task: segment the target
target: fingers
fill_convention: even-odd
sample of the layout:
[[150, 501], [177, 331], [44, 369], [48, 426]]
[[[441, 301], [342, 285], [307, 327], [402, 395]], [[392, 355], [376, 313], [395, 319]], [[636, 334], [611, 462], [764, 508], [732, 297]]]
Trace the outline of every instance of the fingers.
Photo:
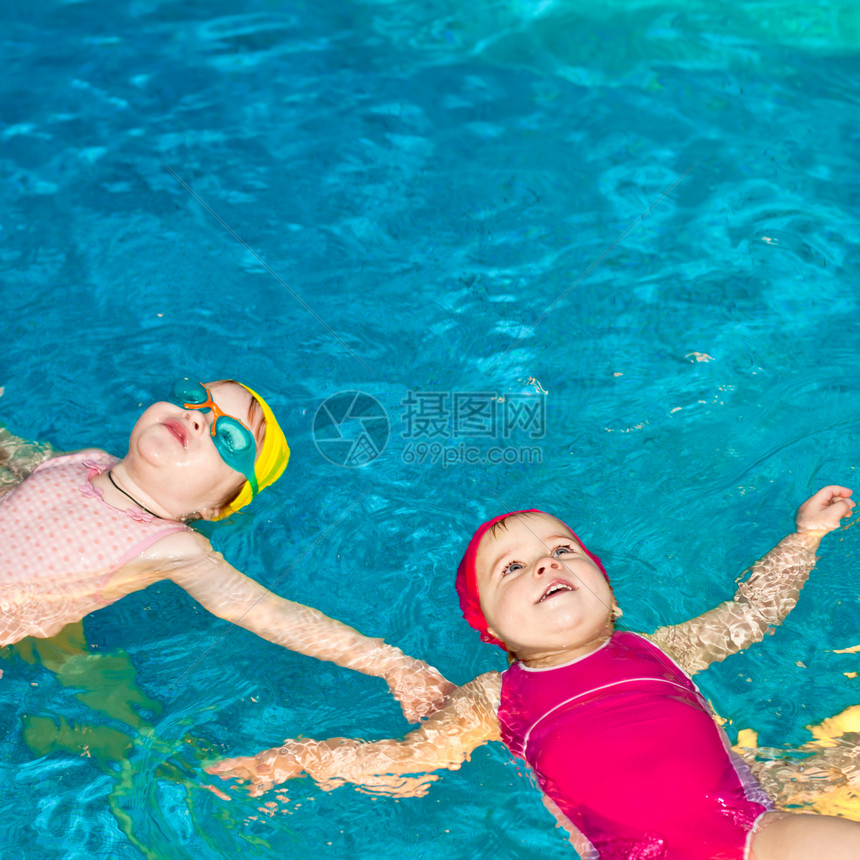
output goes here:
[[294, 768], [278, 769], [268, 760], [261, 760], [257, 757], [236, 757], [219, 761], [205, 767], [206, 772], [218, 776], [224, 780], [233, 779], [249, 783], [249, 796], [258, 797], [273, 788], [275, 784], [285, 781], [295, 774]]
[[821, 489], [812, 496], [801, 505], [800, 510], [819, 509], [817, 510], [825, 509], [832, 504], [841, 501], [848, 501], [853, 492], [851, 489], [836, 485], [830, 485]]
[[822, 502], [824, 504], [829, 504], [836, 500], [842, 498], [846, 499], [852, 495], [853, 490], [839, 485], [828, 485], [814, 494], [810, 501], [815, 500]]
[[203, 768], [207, 773], [218, 774], [230, 768], [231, 767], [231, 763], [235, 761], [234, 759], [224, 759], [212, 764], [207, 765]]
[[454, 692], [459, 688], [455, 685], [442, 678], [442, 682], [433, 690], [431, 698], [422, 702], [418, 718], [425, 718], [442, 709], [448, 705]]
[[391, 686], [392, 693], [401, 705], [404, 715], [409, 722], [417, 722], [441, 709], [447, 705], [453, 692], [457, 689], [456, 685], [449, 682], [435, 671], [429, 682], [418, 679], [406, 679], [405, 683], [399, 681], [396, 686]]
[[[264, 772], [273, 770], [270, 766], [258, 763], [255, 758], [243, 757], [239, 757], [231, 759], [226, 759], [204, 767], [205, 771], [226, 780], [232, 779], [250, 783], [248, 787], [248, 793], [250, 797], [259, 797], [273, 788], [275, 784], [271, 775]], [[228, 796], [211, 787], [214, 792], [223, 799], [230, 800]]]
[[815, 510], [823, 510], [835, 503], [842, 501], [847, 501], [853, 492], [851, 489], [836, 485], [830, 485], [821, 489], [812, 496], [801, 505], [799, 512]]
[[856, 503], [849, 498], [853, 493], [852, 489], [837, 485], [828, 485], [817, 492], [798, 509], [796, 520], [798, 531], [829, 531], [838, 527], [842, 519], [850, 514]]
[[225, 779], [230, 778], [242, 779], [247, 781], [251, 778], [252, 774], [248, 763], [257, 763], [252, 759], [241, 757], [238, 758], [225, 759], [207, 766], [203, 769], [208, 773], [220, 776]]
[[[400, 704], [404, 716], [411, 723], [416, 723], [448, 705], [449, 693], [436, 689], [430, 690], [413, 688], [404, 690], [398, 689], [392, 691], [394, 697]], [[453, 685], [449, 685], [454, 689], [457, 689]]]
[[400, 702], [401, 708], [405, 718], [408, 722], [413, 723], [420, 721], [420, 713], [415, 708], [410, 705], [408, 705], [404, 702]]
[[268, 780], [258, 779], [249, 788], [249, 795], [252, 797], [259, 797], [269, 791], [274, 787], [274, 783]]
[[[273, 788], [275, 784], [272, 779], [258, 774], [251, 774], [244, 768], [237, 768], [234, 770], [223, 770], [216, 773], [221, 779], [226, 780], [234, 779], [243, 782], [249, 783], [248, 788], [248, 794], [252, 797], [259, 797]], [[214, 772], [207, 768], [210, 773]]]
[[423, 698], [417, 699], [412, 698], [406, 699], [398, 699], [405, 717], [409, 722], [414, 723], [418, 722], [430, 716], [445, 707], [450, 702], [450, 693], [438, 696], [432, 699]]

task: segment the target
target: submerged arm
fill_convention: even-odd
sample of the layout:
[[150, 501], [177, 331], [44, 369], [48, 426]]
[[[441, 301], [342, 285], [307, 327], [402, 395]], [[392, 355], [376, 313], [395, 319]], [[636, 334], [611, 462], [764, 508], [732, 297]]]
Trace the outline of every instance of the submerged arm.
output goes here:
[[681, 624], [660, 628], [649, 638], [674, 658], [690, 675], [703, 670], [711, 663], [720, 661], [762, 639], [769, 628], [780, 624], [795, 606], [800, 592], [817, 560], [816, 551], [823, 536], [838, 526], [841, 518], [849, 514], [854, 504], [848, 498], [852, 491], [841, 487], [830, 486], [819, 491], [800, 508], [797, 515], [797, 532], [786, 537], [763, 558], [754, 565], [749, 579], [739, 584], [734, 598], [699, 616]]
[[29, 442], [14, 435], [6, 428], [0, 425], [0, 496], [25, 480], [34, 469], [44, 461], [59, 453], [48, 443]]
[[454, 687], [433, 668], [377, 638], [370, 638], [310, 607], [278, 596], [231, 566], [200, 535], [185, 533], [179, 539], [196, 541], [198, 546], [195, 561], [178, 564], [166, 574], [215, 615], [239, 625], [272, 642], [303, 654], [367, 674], [384, 678], [403, 708], [407, 718], [413, 721], [441, 707]]
[[[433, 777], [427, 776], [429, 772], [441, 769], [457, 770], [474, 749], [488, 741], [500, 739], [497, 711], [501, 684], [499, 673], [488, 673], [457, 689], [447, 706], [401, 740], [390, 739], [367, 743], [357, 740], [339, 738], [322, 741], [308, 740], [286, 740], [282, 746], [261, 752], [255, 756], [226, 759], [206, 769], [226, 779], [233, 778], [250, 782], [252, 795], [259, 795], [272, 787], [304, 772], [327, 789], [349, 782], [388, 793], [424, 794]], [[409, 778], [408, 774], [424, 774], [423, 778]]]

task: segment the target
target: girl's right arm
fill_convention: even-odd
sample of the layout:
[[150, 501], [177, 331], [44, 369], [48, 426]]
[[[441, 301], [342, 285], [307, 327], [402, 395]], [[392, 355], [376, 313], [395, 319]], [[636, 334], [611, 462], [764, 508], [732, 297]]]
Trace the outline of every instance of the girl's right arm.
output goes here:
[[[255, 756], [226, 759], [208, 767], [207, 771], [227, 779], [232, 778], [250, 782], [252, 796], [258, 796], [274, 786], [305, 772], [326, 789], [350, 782], [377, 791], [423, 795], [434, 778], [427, 773], [441, 769], [457, 770], [474, 749], [488, 741], [501, 739], [497, 713], [502, 679], [498, 673], [492, 672], [481, 676], [456, 690], [447, 706], [433, 715], [418, 728], [401, 740], [394, 739], [370, 742], [339, 738], [322, 741], [308, 740], [288, 740], [280, 747], [264, 751]], [[410, 774], [423, 774], [418, 779]]]
[[817, 560], [816, 553], [822, 537], [839, 526], [841, 519], [849, 515], [855, 504], [850, 499], [853, 490], [838, 486], [828, 486], [817, 492], [799, 508], [796, 517], [797, 532], [786, 537], [763, 558], [754, 565], [749, 579], [739, 584], [734, 599], [684, 623], [660, 628], [648, 638], [673, 657], [689, 675], [704, 670], [707, 666], [762, 640], [768, 629], [781, 623], [797, 603], [800, 592]]

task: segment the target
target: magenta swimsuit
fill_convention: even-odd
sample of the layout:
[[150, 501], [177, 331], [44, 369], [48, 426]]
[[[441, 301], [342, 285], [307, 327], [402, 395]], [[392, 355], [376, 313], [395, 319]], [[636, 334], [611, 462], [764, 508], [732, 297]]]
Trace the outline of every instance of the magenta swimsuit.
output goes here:
[[744, 860], [750, 832], [759, 816], [771, 808], [770, 801], [741, 760], [730, 750], [727, 738], [714, 721], [711, 710], [687, 675], [662, 651], [644, 638], [630, 632], [616, 632], [600, 649], [561, 667], [530, 670], [517, 661], [504, 673], [499, 714], [503, 742], [532, 767], [544, 792], [555, 802], [590, 847], [583, 860]]

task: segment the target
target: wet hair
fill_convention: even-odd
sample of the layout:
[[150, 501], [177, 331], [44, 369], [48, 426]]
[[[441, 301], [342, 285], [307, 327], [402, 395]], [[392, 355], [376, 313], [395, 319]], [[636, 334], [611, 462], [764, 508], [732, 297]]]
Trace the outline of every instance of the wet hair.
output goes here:
[[237, 486], [226, 494], [223, 499], [217, 503], [218, 508], [222, 510], [227, 507], [233, 502], [234, 502], [241, 492], [246, 482], [245, 476], [240, 476]]
[[507, 524], [509, 520], [522, 518], [528, 515], [526, 512], [518, 512], [516, 513], [511, 513], [491, 526], [486, 534], [489, 534], [491, 538], [496, 539], [500, 532], [509, 530]]

